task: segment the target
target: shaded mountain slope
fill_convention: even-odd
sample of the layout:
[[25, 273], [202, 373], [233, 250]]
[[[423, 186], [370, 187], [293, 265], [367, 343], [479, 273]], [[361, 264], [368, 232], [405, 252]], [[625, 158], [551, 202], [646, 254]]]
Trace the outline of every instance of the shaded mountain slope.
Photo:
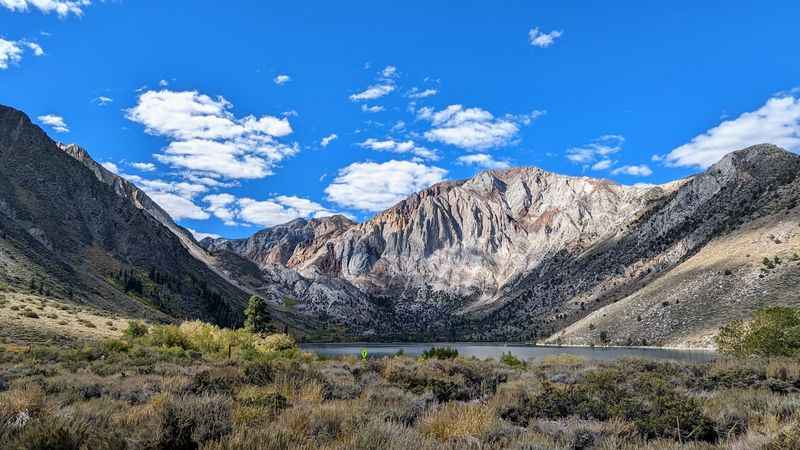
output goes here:
[[188, 252], [175, 233], [116, 190], [119, 186], [103, 181], [86, 166], [64, 151], [24, 114], [12, 108], [0, 106], [0, 222], [4, 269], [0, 275], [5, 283], [14, 285], [41, 284], [53, 295], [132, 315], [164, 320], [176, 317], [194, 317], [223, 324], [240, 323], [246, 294], [225, 281]]

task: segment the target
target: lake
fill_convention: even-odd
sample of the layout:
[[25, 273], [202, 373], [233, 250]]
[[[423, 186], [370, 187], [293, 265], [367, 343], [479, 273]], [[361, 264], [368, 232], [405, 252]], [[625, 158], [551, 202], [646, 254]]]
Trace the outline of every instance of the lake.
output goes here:
[[516, 344], [480, 343], [456, 343], [441, 342], [437, 343], [360, 343], [300, 344], [303, 350], [330, 357], [347, 355], [358, 356], [362, 349], [366, 349], [370, 357], [390, 356], [402, 350], [406, 356], [418, 356], [432, 347], [452, 347], [459, 351], [459, 356], [497, 359], [504, 353], [510, 352], [516, 357], [523, 360], [537, 360], [547, 356], [565, 354], [577, 356], [589, 360], [611, 361], [623, 358], [639, 358], [655, 360], [667, 360], [683, 362], [706, 362], [714, 360], [717, 356], [716, 352], [704, 350], [685, 350], [650, 348], [600, 347], [591, 348], [585, 347], [536, 346]]

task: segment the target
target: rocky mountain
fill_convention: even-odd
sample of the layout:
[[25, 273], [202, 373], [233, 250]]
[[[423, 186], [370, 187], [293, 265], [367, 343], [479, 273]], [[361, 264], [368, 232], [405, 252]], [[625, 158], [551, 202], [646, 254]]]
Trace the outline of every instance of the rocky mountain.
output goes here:
[[107, 171], [95, 163], [80, 148], [60, 146], [50, 138], [23, 113], [12, 108], [0, 106], [0, 282], [6, 285], [38, 289], [45, 294], [108, 311], [157, 320], [172, 320], [176, 318], [198, 318], [232, 326], [241, 322], [246, 293], [221, 277], [191, 251], [192, 237], [172, 221], [166, 213], [134, 186]]
[[440, 183], [413, 195], [362, 224], [340, 216], [295, 221], [260, 231], [247, 239], [205, 239], [199, 243], [134, 184], [104, 169], [79, 146], [55, 144], [20, 111], [0, 106], [0, 285], [23, 286], [126, 315], [161, 320], [199, 318], [227, 325], [239, 324], [246, 295], [256, 293], [267, 299], [277, 317], [309, 339], [435, 339], [543, 341], [547, 343], [708, 346], [720, 325], [765, 305], [800, 305], [800, 157], [771, 145], [759, 145], [731, 153], [703, 173], [667, 184], [626, 186], [606, 180], [558, 175], [535, 168], [492, 170], [468, 179]]
[[[771, 302], [770, 298], [748, 301], [732, 314], [724, 314], [718, 293], [704, 285], [719, 278], [704, 272], [696, 290], [686, 293], [679, 288], [661, 290], [646, 297], [653, 313], [637, 319], [638, 327], [584, 325], [592, 333], [580, 332], [580, 324], [612, 305], [641, 297], [651, 287], [670, 280], [705, 249], [717, 248], [745, 227], [759, 228], [778, 218], [791, 229], [797, 222], [795, 206], [800, 195], [800, 157], [770, 145], [760, 145], [732, 153], [700, 175], [659, 186], [623, 186], [610, 181], [558, 175], [533, 168], [488, 171], [467, 180], [440, 183], [410, 197], [361, 225], [338, 220], [334, 225], [300, 221], [266, 230], [247, 240], [203, 242], [215, 254], [230, 252], [256, 263], [273, 286], [296, 286], [292, 302], [307, 314], [318, 315], [356, 335], [412, 339], [536, 340], [549, 338], [550, 342], [592, 343], [601, 338], [614, 343], [686, 344], [708, 346], [709, 338], [693, 341], [690, 336], [710, 336], [722, 320], [671, 319], [668, 327], [658, 320], [670, 310], [675, 317], [695, 311], [717, 312], [718, 317], [745, 317], [756, 305]], [[782, 233], [784, 245], [796, 245], [793, 235]], [[765, 247], [750, 256], [760, 262]], [[760, 277], [761, 283], [772, 283], [770, 277]]]
[[262, 268], [277, 264], [289, 268], [293, 268], [308, 260], [322, 248], [329, 240], [337, 238], [356, 223], [341, 215], [308, 220], [300, 218], [285, 224], [263, 230], [246, 239], [218, 239], [206, 238], [200, 243], [208, 250], [216, 252], [223, 250], [234, 252], [254, 262]]

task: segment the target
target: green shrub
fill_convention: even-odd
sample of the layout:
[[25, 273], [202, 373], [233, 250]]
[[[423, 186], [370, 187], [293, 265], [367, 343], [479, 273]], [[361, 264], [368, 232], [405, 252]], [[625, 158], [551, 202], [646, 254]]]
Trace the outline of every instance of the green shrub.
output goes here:
[[723, 327], [716, 338], [716, 342], [720, 352], [740, 357], [755, 355], [760, 356], [783, 356], [790, 357], [800, 354], [800, 309], [784, 307], [772, 307], [758, 310], [750, 321], [734, 321]]
[[148, 334], [148, 327], [143, 322], [139, 321], [129, 321], [126, 329], [124, 333], [127, 337], [135, 338], [142, 337]]
[[192, 349], [190, 343], [186, 336], [181, 332], [178, 326], [172, 325], [159, 325], [151, 328], [148, 337], [150, 344], [154, 346], [169, 348], [176, 347], [186, 350]]
[[222, 438], [232, 431], [231, 403], [229, 398], [216, 395], [201, 396], [169, 397], [160, 402], [158, 412], [159, 423], [157, 428], [153, 430], [154, 436], [152, 448], [161, 449], [189, 450], [198, 448], [204, 444]]
[[111, 339], [104, 342], [104, 347], [106, 351], [114, 353], [123, 353], [127, 352], [130, 348], [130, 343], [117, 339]]
[[296, 348], [296, 342], [292, 337], [286, 334], [272, 334], [263, 339], [263, 340], [258, 346], [258, 348], [267, 351], [277, 352], [291, 350]]
[[526, 363], [516, 357], [510, 352], [503, 353], [500, 359], [501, 362], [513, 368], [524, 368], [526, 365]]
[[439, 360], [452, 359], [458, 357], [458, 352], [456, 349], [449, 347], [433, 347], [428, 350], [422, 353], [421, 357], [424, 359], [441, 359]]

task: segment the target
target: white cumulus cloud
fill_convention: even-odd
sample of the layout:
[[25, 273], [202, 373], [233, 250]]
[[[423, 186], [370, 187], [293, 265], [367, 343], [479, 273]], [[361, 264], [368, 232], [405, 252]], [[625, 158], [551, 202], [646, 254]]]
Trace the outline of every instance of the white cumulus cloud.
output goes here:
[[104, 162], [99, 164], [104, 167], [106, 169], [115, 174], [120, 174], [120, 171], [116, 163], [110, 162]]
[[23, 50], [17, 42], [7, 40], [0, 38], [0, 71], [8, 68], [10, 64], [16, 64], [20, 62], [23, 54]]
[[148, 192], [148, 195], [160, 206], [175, 220], [191, 219], [198, 220], [206, 220], [211, 216], [189, 199], [173, 193], [155, 191], [157, 192]]
[[180, 181], [180, 182], [146, 178], [136, 175], [125, 174], [111, 169], [104, 164], [106, 168], [134, 183], [146, 193], [154, 201], [160, 206], [176, 221], [184, 219], [206, 220], [211, 216], [193, 201], [194, 197], [207, 191], [208, 187], [202, 184]]
[[426, 188], [444, 179], [447, 174], [445, 169], [408, 161], [392, 160], [384, 163], [364, 162], [354, 163], [340, 170], [337, 176], [325, 190], [328, 200], [343, 207], [374, 212], [388, 208], [406, 197], [410, 194]]
[[151, 172], [156, 170], [156, 168], [155, 164], [146, 162], [134, 162], [129, 165], [141, 171], [147, 172]]
[[713, 164], [728, 153], [761, 143], [771, 143], [792, 151], [800, 151], [800, 98], [788, 95], [772, 97], [757, 110], [743, 113], [737, 118], [724, 121], [715, 127], [695, 137], [688, 143], [674, 149], [664, 158], [667, 164], [675, 166], [693, 166], [705, 168]]
[[268, 116], [256, 117], [252, 115], [238, 118], [231, 113], [232, 104], [222, 97], [213, 98], [195, 91], [179, 92], [163, 90], [142, 92], [136, 105], [126, 111], [127, 119], [144, 125], [146, 133], [166, 137], [172, 141], [160, 153], [153, 156], [160, 161], [175, 167], [204, 172], [228, 178], [261, 178], [271, 174], [276, 164], [299, 151], [297, 144], [289, 145], [279, 142], [277, 138], [289, 135], [293, 131], [287, 118]]
[[203, 200], [208, 204], [206, 210], [212, 213], [227, 225], [236, 225], [242, 222], [252, 224], [269, 227], [285, 223], [298, 218], [317, 218], [339, 214], [316, 202], [301, 197], [280, 195], [263, 200], [257, 200], [250, 198], [239, 198], [227, 193], [206, 196]]
[[63, 117], [57, 115], [51, 114], [38, 116], [38, 120], [44, 124], [49, 126], [57, 132], [62, 133], [66, 133], [70, 131]]
[[91, 0], [0, 0], [0, 5], [14, 12], [26, 12], [33, 7], [46, 14], [54, 12], [61, 17], [65, 17], [71, 14], [78, 16], [83, 15], [83, 7], [91, 5]]
[[440, 142], [456, 146], [470, 151], [479, 150], [484, 150], [511, 144], [516, 137], [520, 130], [520, 126], [530, 124], [532, 120], [544, 113], [537, 110], [533, 113], [519, 116], [507, 115], [501, 118], [496, 118], [488, 111], [478, 108], [466, 108], [458, 104], [449, 106], [443, 110], [437, 112], [430, 108], [420, 108], [417, 113], [417, 117], [431, 122], [432, 128], [423, 134], [428, 141]]
[[529, 40], [531, 45], [541, 48], [545, 48], [549, 47], [555, 43], [556, 39], [562, 36], [563, 31], [556, 31], [556, 30], [546, 33], [540, 31], [538, 27], [536, 27], [529, 30]]

